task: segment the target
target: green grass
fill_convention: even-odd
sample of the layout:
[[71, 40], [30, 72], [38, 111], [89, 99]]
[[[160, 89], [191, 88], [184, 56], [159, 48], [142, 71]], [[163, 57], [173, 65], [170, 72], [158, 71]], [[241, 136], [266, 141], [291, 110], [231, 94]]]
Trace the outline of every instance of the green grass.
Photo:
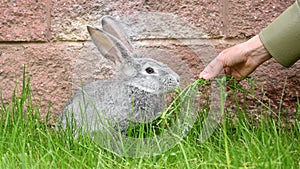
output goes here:
[[[247, 117], [245, 110], [241, 109], [237, 112], [238, 118], [234, 120], [228, 116], [223, 117], [223, 122], [218, 125], [214, 133], [202, 144], [199, 139], [202, 123], [204, 116], [199, 116], [199, 119], [186, 137], [173, 148], [162, 154], [150, 157], [133, 158], [127, 157], [122, 157], [102, 149], [95, 143], [87, 137], [81, 137], [74, 139], [70, 132], [58, 131], [40, 119], [39, 110], [31, 101], [31, 93], [29, 80], [24, 80], [21, 93], [14, 93], [11, 102], [0, 106], [0, 168], [99, 168], [273, 168], [300, 168], [300, 124], [297, 120], [294, 125], [282, 127], [282, 121], [266, 117], [260, 119], [256, 125], [251, 125], [251, 121]], [[207, 108], [204, 108], [200, 114], [207, 112]], [[299, 101], [296, 106], [300, 107]]]

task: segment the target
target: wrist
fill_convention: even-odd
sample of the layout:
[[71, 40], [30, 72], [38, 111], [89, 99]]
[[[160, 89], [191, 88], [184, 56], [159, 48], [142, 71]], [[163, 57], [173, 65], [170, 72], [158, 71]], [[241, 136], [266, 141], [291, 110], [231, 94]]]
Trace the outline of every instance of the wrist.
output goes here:
[[266, 61], [272, 57], [266, 49], [260, 39], [258, 35], [256, 35], [244, 43], [241, 45], [243, 45], [242, 49], [244, 49], [244, 54], [247, 58], [248, 61], [251, 61], [251, 63], [256, 64], [257, 67], [259, 65]]

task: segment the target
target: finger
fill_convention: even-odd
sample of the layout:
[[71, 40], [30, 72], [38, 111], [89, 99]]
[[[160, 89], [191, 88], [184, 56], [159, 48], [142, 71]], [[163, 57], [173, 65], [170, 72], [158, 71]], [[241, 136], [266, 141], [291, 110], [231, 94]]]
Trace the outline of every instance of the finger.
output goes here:
[[243, 78], [242, 74], [236, 69], [234, 68], [228, 68], [228, 71], [227, 69], [228, 73], [227, 71], [226, 73], [233, 76], [237, 81], [241, 81]]
[[223, 69], [223, 65], [220, 60], [217, 57], [211, 61], [200, 74], [200, 78], [209, 79], [210, 79], [217, 76], [219, 74], [220, 74]]

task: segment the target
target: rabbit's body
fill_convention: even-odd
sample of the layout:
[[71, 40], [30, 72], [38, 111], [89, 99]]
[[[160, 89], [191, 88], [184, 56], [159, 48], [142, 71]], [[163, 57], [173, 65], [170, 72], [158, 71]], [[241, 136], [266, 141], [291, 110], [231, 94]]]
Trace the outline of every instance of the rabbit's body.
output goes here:
[[[138, 87], [132, 86], [121, 81], [96, 81], [83, 87], [83, 89], [77, 92], [73, 97], [69, 105], [67, 105], [64, 111], [66, 116], [61, 119], [64, 127], [74, 119], [76, 125], [82, 127], [83, 130], [98, 130], [103, 128], [103, 125], [111, 125], [108, 127], [117, 127], [118, 124], [122, 131], [127, 129], [129, 122], [147, 122], [151, 121], [157, 117], [159, 112], [163, 110], [165, 106], [164, 103], [164, 97], [163, 93], [157, 94], [138, 89]], [[67, 117], [72, 117], [73, 119]]]
[[119, 127], [122, 132], [127, 129], [130, 122], [149, 122], [158, 116], [159, 112], [165, 108], [165, 103], [164, 94], [169, 91], [175, 89], [179, 83], [179, 76], [166, 65], [150, 58], [136, 58], [129, 43], [119, 27], [118, 23], [110, 17], [104, 17], [102, 20], [102, 26], [104, 30], [88, 27], [89, 32], [95, 44], [103, 55], [115, 63], [117, 70], [116, 78], [108, 80], [99, 80], [86, 85], [76, 93], [65, 108], [61, 116], [60, 121], [63, 127], [66, 127], [68, 123], [75, 123], [77, 127], [85, 131], [91, 132], [101, 130], [108, 127], [114, 128]]

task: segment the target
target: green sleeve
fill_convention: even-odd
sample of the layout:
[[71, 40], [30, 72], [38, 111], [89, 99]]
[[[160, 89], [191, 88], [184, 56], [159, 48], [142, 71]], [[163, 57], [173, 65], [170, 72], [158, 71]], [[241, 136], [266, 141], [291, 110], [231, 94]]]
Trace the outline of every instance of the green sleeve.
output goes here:
[[285, 67], [289, 67], [295, 63], [300, 57], [300, 0], [296, 0], [296, 2], [285, 11], [268, 26], [259, 33], [259, 36], [264, 46], [276, 61]]

